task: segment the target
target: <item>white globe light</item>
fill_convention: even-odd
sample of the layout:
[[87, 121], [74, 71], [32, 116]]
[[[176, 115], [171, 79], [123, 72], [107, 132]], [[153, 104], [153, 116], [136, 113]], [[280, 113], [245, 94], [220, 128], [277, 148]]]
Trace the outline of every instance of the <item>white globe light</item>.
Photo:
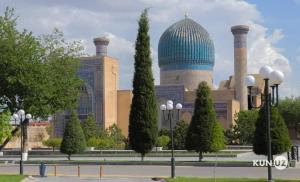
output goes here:
[[22, 109], [21, 108], [18, 112], [19, 116], [21, 116], [25, 115], [25, 111]]
[[284, 79], [284, 75], [281, 71], [277, 70], [273, 71], [270, 75], [271, 82], [272, 84], [276, 84], [278, 85], [282, 83]]
[[160, 106], [160, 110], [162, 110], [162, 111], [166, 110], [166, 106], [167, 105], [163, 104]]
[[31, 119], [32, 117], [32, 115], [30, 114], [26, 114], [26, 119]]
[[172, 100], [168, 100], [167, 102], [167, 106], [168, 104], [172, 104], [173, 106], [173, 101]]
[[14, 113], [13, 116], [14, 119], [16, 120], [20, 119], [19, 118], [18, 114]]
[[176, 109], [180, 110], [181, 108], [182, 110], [182, 104], [181, 103], [177, 103], [176, 105]]
[[255, 78], [255, 77], [251, 75], [248, 75], [248, 77], [247, 75], [245, 79], [246, 85], [250, 87], [251, 85], [251, 87], [254, 86], [255, 86], [255, 81], [256, 83]]
[[169, 104], [171, 103], [167, 104], [167, 110], [173, 110], [173, 104]]
[[269, 79], [270, 77], [271, 72], [273, 72], [273, 69], [269, 66], [263, 66], [259, 71], [259, 72], [263, 79]]

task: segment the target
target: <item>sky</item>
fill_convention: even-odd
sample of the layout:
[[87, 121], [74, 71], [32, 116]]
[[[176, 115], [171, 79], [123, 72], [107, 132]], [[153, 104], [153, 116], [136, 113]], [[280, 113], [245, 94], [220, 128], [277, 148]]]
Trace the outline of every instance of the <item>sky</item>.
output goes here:
[[6, 6], [15, 8], [16, 15], [18, 16], [18, 28], [32, 31], [35, 35], [50, 34], [56, 27], [63, 32], [68, 41], [80, 40], [85, 48], [84, 52], [88, 55], [95, 55], [95, 49], [93, 42], [93, 38], [101, 36], [109, 37], [108, 55], [119, 59], [120, 69], [120, 89], [131, 89], [134, 69], [134, 45], [138, 28], [137, 23], [141, 11], [145, 8], [149, 8], [151, 48], [153, 63], [153, 71], [156, 84], [159, 84], [159, 72], [157, 52], [158, 42], [161, 35], [172, 24], [184, 18], [185, 14], [203, 26], [209, 33], [214, 42], [215, 48], [214, 84], [217, 88], [220, 81], [226, 79], [233, 74], [233, 37], [230, 31], [231, 26], [242, 24], [248, 25], [250, 29], [248, 36], [248, 73], [258, 73], [260, 67], [267, 65], [284, 72], [286, 81], [280, 86], [281, 96], [300, 96], [300, 38], [299, 34], [300, 16], [300, 0], [184, 0], [90, 0], [86, 1], [78, 0], [45, 0], [41, 1], [35, 0], [0, 0], [0, 16], [4, 13]]

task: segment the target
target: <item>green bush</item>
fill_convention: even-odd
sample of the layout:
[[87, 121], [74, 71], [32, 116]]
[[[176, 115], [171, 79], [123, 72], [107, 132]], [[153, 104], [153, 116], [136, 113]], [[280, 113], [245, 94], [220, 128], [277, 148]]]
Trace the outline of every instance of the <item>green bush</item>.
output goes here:
[[157, 140], [157, 145], [158, 147], [162, 147], [165, 148], [168, 144], [170, 141], [170, 137], [165, 135], [161, 136], [159, 136]]
[[90, 147], [97, 147], [99, 142], [99, 139], [98, 139], [94, 137], [92, 138], [90, 138], [87, 142], [87, 146]]
[[48, 147], [52, 147], [54, 153], [55, 148], [59, 148], [61, 144], [62, 140], [61, 138], [49, 138], [49, 139], [42, 141], [43, 145], [47, 146]]
[[109, 149], [113, 149], [115, 145], [115, 143], [113, 139], [111, 138], [101, 138], [103, 139], [98, 139], [97, 148], [98, 149], [102, 150]]
[[72, 154], [80, 153], [84, 151], [86, 147], [86, 143], [84, 134], [80, 124], [80, 122], [78, 118], [76, 113], [73, 111], [70, 119], [67, 123], [65, 128], [62, 143], [60, 149], [61, 152], [67, 154], [69, 161]]

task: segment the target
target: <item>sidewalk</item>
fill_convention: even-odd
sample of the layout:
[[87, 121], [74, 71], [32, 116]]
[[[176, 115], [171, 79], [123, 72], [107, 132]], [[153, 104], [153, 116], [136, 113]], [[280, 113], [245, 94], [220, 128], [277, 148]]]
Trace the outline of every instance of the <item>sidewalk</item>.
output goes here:
[[98, 181], [111, 182], [154, 182], [150, 179], [132, 178], [100, 178], [102, 179], [96, 178], [89, 178], [81, 177], [83, 178], [73, 177], [30, 177], [22, 181], [23, 182], [61, 182], [94, 182]]

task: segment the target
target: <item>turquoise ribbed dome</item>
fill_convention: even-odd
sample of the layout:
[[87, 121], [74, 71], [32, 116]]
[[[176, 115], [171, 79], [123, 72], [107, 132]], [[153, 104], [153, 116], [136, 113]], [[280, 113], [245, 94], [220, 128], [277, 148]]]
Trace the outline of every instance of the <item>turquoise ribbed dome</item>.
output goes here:
[[177, 22], [172, 25], [164, 32], [160, 38], [158, 48], [158, 52], [159, 66], [161, 70], [180, 70], [184, 69], [203, 70], [212, 70], [214, 65], [214, 45], [207, 31], [200, 25], [196, 22], [188, 18], [182, 20]]

